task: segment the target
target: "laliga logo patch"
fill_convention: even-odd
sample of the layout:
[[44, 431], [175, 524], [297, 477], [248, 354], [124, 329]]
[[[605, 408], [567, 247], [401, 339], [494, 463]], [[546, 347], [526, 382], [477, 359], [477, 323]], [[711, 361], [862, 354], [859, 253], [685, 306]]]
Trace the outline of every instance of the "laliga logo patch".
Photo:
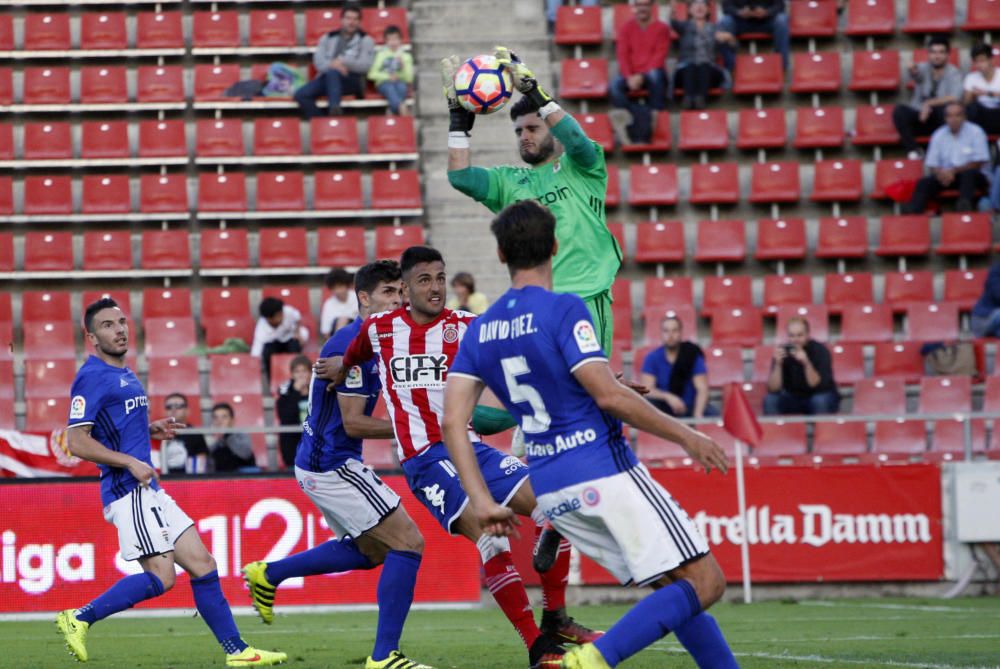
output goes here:
[[347, 377], [345, 381], [345, 386], [349, 388], [360, 388], [363, 384], [363, 372], [361, 366], [352, 366], [348, 373]]
[[593, 507], [599, 504], [601, 499], [600, 493], [596, 488], [588, 487], [583, 491], [582, 496], [583, 502], [589, 507]]
[[453, 343], [458, 340], [459, 335], [457, 326], [453, 324], [448, 324], [443, 328], [443, 332], [442, 337], [444, 342], [449, 344]]
[[78, 395], [73, 397], [71, 402], [70, 419], [79, 419], [84, 417], [86, 406], [86, 402], [84, 397]]
[[573, 327], [573, 334], [579, 349], [583, 353], [596, 352], [601, 350], [600, 342], [598, 342], [591, 323], [585, 320], [579, 320]]

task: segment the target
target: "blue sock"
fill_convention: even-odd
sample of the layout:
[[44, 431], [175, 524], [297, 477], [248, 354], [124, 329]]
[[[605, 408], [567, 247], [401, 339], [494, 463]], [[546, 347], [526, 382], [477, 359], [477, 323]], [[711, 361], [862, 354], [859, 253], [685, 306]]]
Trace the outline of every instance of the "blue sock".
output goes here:
[[694, 587], [687, 580], [682, 579], [651, 594], [639, 602], [600, 638], [594, 643], [609, 665], [613, 667], [666, 635], [672, 630], [682, 625], [702, 610]]
[[706, 612], [702, 612], [673, 630], [677, 639], [691, 655], [700, 669], [740, 669], [715, 619]]
[[97, 598], [76, 612], [77, 619], [92, 625], [96, 622], [119, 612], [133, 607], [143, 601], [163, 594], [164, 588], [160, 579], [154, 574], [147, 572], [125, 576]]
[[379, 608], [379, 614], [375, 644], [372, 654], [372, 660], [379, 661], [386, 659], [391, 651], [399, 649], [399, 643], [405, 621], [413, 600], [415, 584], [422, 557], [419, 553], [392, 550], [387, 553], [377, 588], [377, 597]]
[[247, 648], [247, 644], [241, 639], [238, 629], [232, 615], [229, 605], [222, 592], [217, 571], [213, 571], [190, 581], [197, 610], [212, 631], [227, 654], [233, 654], [238, 653]]
[[268, 564], [266, 570], [266, 577], [272, 585], [277, 586], [284, 580], [294, 577], [343, 572], [361, 569], [370, 569], [374, 566], [369, 559], [360, 552], [353, 540], [348, 537], [342, 540], [331, 540], [310, 549]]

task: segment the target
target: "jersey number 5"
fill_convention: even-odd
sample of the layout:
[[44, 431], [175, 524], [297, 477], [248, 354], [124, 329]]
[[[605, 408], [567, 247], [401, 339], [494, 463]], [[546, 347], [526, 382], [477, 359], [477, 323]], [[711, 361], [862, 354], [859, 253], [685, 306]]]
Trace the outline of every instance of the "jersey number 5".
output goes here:
[[533, 434], [547, 431], [551, 423], [551, 418], [546, 408], [542, 397], [534, 387], [526, 384], [518, 383], [517, 377], [530, 373], [530, 369], [524, 356], [513, 356], [501, 360], [505, 381], [511, 401], [517, 403], [528, 403], [531, 407], [533, 415], [524, 415], [522, 427], [523, 431], [528, 434]]

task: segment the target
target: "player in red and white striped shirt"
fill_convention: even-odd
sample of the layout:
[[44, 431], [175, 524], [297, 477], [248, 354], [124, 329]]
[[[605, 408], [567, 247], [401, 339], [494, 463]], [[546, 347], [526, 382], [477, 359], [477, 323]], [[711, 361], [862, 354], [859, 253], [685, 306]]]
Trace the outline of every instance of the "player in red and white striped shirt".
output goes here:
[[[341, 373], [360, 363], [377, 356], [383, 391], [395, 433], [401, 464], [411, 490], [449, 533], [465, 535], [479, 547], [490, 592], [527, 645], [531, 668], [559, 668], [564, 651], [559, 642], [582, 643], [595, 640], [601, 634], [576, 623], [565, 612], [565, 590], [569, 567], [568, 549], [541, 578], [545, 603], [541, 630], [536, 623], [520, 576], [513, 563], [508, 539], [485, 536], [468, 506], [468, 501], [442, 439], [443, 400], [447, 374], [473, 314], [445, 309], [447, 277], [441, 253], [426, 247], [410, 247], [401, 256], [404, 292], [409, 304], [397, 310], [370, 316], [346, 352], [341, 363]], [[495, 500], [541, 525], [545, 519], [528, 481], [528, 468], [518, 459], [481, 443], [480, 436], [470, 429], [470, 439], [475, 446], [480, 468]]]

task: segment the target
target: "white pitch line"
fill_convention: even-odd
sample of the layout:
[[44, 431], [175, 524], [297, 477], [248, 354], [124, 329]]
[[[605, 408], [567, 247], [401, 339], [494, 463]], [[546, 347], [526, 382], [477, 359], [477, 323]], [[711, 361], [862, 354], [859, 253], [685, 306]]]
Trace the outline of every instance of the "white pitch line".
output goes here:
[[[897, 667], [917, 669], [997, 669], [1000, 665], [989, 666], [975, 665], [957, 665], [921, 662], [917, 663], [901, 661], [868, 659], [863, 660], [838, 658], [816, 655], [798, 655], [758, 652], [734, 652], [735, 657], [747, 657], [761, 659], [830, 664], [838, 663], [864, 666], [869, 667], [879, 666], [886, 667]], [[683, 648], [675, 648], [653, 647], [653, 649], [661, 652], [680, 653], [687, 653]]]
[[1000, 611], [994, 611], [987, 608], [941, 606], [937, 605], [923, 605], [901, 604], [856, 603], [825, 601], [802, 601], [798, 605], [807, 606], [837, 608], [869, 608], [939, 613], [966, 613], [989, 614], [995, 613], [1000, 616]]
[[942, 640], [1000, 639], [1000, 634], [961, 634], [957, 635], [948, 635], [901, 637], [895, 635], [885, 636], [865, 635], [812, 638], [803, 639], [799, 638], [792, 639], [784, 638], [741, 640], [740, 644], [790, 643], [854, 642], [859, 641], [893, 641], [904, 642], [909, 641]]

